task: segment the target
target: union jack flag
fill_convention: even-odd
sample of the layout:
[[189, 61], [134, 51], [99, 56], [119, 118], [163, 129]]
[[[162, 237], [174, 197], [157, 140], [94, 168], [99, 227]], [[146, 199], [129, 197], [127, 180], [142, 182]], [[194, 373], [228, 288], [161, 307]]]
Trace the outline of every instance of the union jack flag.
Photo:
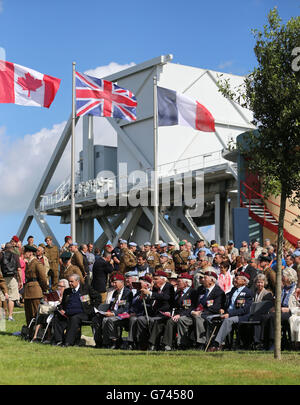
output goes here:
[[76, 116], [82, 116], [86, 114], [97, 116], [118, 118], [130, 121], [136, 121], [136, 109], [137, 103], [136, 98], [131, 91], [124, 89], [113, 83], [102, 79], [92, 77], [75, 71], [76, 85]]

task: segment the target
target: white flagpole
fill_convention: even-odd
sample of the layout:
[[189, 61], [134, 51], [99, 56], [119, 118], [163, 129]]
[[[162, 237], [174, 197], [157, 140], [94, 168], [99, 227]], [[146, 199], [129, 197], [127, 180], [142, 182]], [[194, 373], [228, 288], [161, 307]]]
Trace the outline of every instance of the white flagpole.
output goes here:
[[158, 210], [159, 206], [158, 183], [158, 170], [157, 141], [157, 78], [155, 75], [153, 78], [153, 102], [154, 114], [153, 118], [154, 128], [154, 143], [153, 141], [154, 147], [154, 230], [153, 235], [154, 243], [158, 242], [159, 238], [159, 227]]
[[76, 92], [75, 85], [75, 67], [76, 63], [73, 61], [72, 88], [72, 126], [71, 149], [71, 233], [72, 241], [76, 243], [76, 222], [75, 201], [75, 131], [76, 109], [76, 97], [75, 90]]

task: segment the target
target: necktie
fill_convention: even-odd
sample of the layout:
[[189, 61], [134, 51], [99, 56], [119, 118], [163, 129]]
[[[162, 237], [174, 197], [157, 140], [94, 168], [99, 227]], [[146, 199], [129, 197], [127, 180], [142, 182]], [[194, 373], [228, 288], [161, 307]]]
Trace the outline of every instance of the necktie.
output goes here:
[[206, 289], [204, 296], [201, 298], [200, 298], [199, 302], [203, 305], [205, 304], [209, 291], [209, 289]]
[[72, 289], [72, 292], [73, 294], [76, 293], [76, 289]]

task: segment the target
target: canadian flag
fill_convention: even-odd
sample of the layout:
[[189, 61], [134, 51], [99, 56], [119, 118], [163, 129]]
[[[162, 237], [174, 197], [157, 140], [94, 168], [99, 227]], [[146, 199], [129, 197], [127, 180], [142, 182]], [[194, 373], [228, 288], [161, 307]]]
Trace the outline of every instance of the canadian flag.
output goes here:
[[32, 69], [13, 63], [4, 61], [0, 61], [0, 103], [12, 103], [29, 106], [41, 106], [49, 108], [55, 97], [60, 85], [61, 80], [57, 78], [43, 74]]

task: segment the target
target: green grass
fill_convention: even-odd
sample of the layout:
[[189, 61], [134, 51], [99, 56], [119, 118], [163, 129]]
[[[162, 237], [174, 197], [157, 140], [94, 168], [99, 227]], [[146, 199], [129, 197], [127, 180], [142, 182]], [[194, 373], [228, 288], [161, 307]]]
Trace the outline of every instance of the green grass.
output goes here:
[[[207, 353], [195, 351], [191, 351], [164, 353], [163, 352], [117, 351], [84, 347], [63, 348], [40, 344], [32, 344], [10, 334], [20, 330], [25, 321], [24, 313], [19, 309], [15, 316], [16, 322], [6, 322], [6, 332], [0, 332], [0, 372], [2, 385], [20, 384], [25, 385], [33, 384], [40, 385], [48, 384], [53, 385], [77, 384], [84, 385], [134, 385], [144, 384], [163, 385], [200, 385], [204, 384], [213, 385], [235, 384], [244, 385], [298, 385], [300, 380], [300, 357], [299, 352], [283, 352], [281, 361], [274, 360], [273, 353], [248, 351]], [[91, 336], [90, 327], [83, 327], [83, 334]]]

